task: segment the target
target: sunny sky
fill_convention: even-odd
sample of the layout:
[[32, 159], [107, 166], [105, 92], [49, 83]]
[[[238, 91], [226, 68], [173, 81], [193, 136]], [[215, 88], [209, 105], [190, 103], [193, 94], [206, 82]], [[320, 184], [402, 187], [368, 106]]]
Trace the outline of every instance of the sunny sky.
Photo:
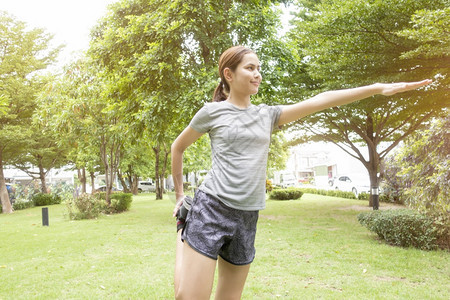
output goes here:
[[69, 62], [74, 52], [85, 50], [88, 48], [90, 30], [96, 23], [99, 18], [106, 14], [107, 5], [115, 2], [118, 0], [0, 0], [0, 10], [6, 11], [14, 16], [21, 21], [25, 22], [30, 26], [44, 28], [49, 33], [54, 34], [54, 43], [58, 45], [65, 44], [66, 46], [60, 55], [60, 65]]

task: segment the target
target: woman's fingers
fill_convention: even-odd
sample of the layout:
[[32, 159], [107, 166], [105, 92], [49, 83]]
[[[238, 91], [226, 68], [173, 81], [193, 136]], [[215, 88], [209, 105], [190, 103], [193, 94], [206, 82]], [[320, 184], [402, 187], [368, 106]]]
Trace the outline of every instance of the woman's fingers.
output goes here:
[[432, 83], [432, 80], [428, 79], [416, 82], [404, 82], [388, 84], [384, 84], [384, 89], [383, 87], [382, 95], [388, 96], [390, 95], [394, 95], [394, 94], [408, 91], [416, 89], [429, 84]]

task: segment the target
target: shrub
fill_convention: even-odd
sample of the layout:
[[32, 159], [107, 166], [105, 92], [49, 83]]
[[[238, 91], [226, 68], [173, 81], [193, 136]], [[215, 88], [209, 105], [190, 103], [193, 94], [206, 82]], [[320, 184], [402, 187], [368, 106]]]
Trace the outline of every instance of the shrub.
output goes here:
[[34, 202], [33, 201], [21, 200], [15, 200], [15, 202], [13, 204], [13, 208], [15, 211], [20, 210], [26, 209], [35, 206]]
[[357, 198], [360, 200], [369, 200], [370, 194], [368, 193], [362, 192], [360, 193], [359, 193]]
[[35, 195], [34, 195], [32, 200], [36, 206], [44, 206], [49, 205], [60, 204], [62, 200], [60, 196], [55, 194], [49, 194], [39, 193]]
[[103, 200], [106, 200], [106, 192], [97, 192], [94, 194], [98, 196], [97, 197]]
[[270, 198], [274, 200], [293, 200], [301, 198], [303, 194], [303, 193], [300, 189], [296, 188], [288, 188], [286, 189], [274, 189], [270, 194]]
[[425, 130], [417, 131], [406, 140], [404, 147], [400, 148], [396, 155], [390, 160], [388, 166], [394, 170], [387, 169], [393, 176], [398, 186], [393, 186], [394, 197], [398, 197], [412, 208], [428, 215], [437, 216], [445, 218], [449, 215], [450, 207], [450, 157], [449, 153], [450, 145], [450, 115], [432, 122]]
[[434, 224], [433, 219], [412, 210], [404, 209], [397, 209], [399, 210], [376, 211], [362, 213], [358, 215], [358, 221], [363, 225], [383, 239], [389, 244], [404, 247], [415, 247], [424, 250], [436, 249], [438, 246], [438, 240], [440, 239], [438, 227]]
[[190, 188], [191, 184], [190, 182], [183, 182], [183, 188], [184, 190], [188, 190]]
[[113, 193], [115, 194], [111, 194], [111, 204], [109, 208], [108, 207], [107, 212], [112, 213], [118, 213], [123, 212], [129, 210], [130, 206], [131, 206], [132, 198], [133, 195], [130, 193]]
[[272, 181], [268, 179], [266, 179], [266, 192], [271, 192], [273, 189]]
[[337, 190], [326, 190], [326, 191], [325, 195], [335, 197], [345, 198], [350, 199], [356, 199], [356, 197], [354, 193], [353, 192], [349, 192]]
[[85, 193], [74, 199], [66, 201], [69, 215], [69, 218], [74, 220], [85, 219], [93, 219], [98, 217], [102, 211], [104, 211], [106, 207], [106, 202], [97, 194], [92, 195]]
[[307, 188], [301, 188], [300, 190], [304, 193], [317, 194], [326, 196], [337, 197], [352, 199], [356, 199], [356, 195], [352, 192], [348, 192], [337, 190], [327, 190], [323, 189]]

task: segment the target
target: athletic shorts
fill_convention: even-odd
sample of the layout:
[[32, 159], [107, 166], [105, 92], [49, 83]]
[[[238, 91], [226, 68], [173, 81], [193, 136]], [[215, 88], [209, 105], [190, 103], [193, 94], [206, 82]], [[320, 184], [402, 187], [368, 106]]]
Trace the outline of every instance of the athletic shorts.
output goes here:
[[182, 239], [188, 243], [191, 248], [200, 253], [210, 258], [217, 260], [218, 256], [230, 263], [236, 265], [244, 265], [249, 264], [254, 260], [255, 254], [255, 249], [254, 245], [256, 232], [256, 227], [259, 211], [244, 211], [228, 207], [219, 200], [207, 194], [202, 191], [198, 190], [193, 200], [193, 203], [186, 219], [186, 223], [182, 233]]

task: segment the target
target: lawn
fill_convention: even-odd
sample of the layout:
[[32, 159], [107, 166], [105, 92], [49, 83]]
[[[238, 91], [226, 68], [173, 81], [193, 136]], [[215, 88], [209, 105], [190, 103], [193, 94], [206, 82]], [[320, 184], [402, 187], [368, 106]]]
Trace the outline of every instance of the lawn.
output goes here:
[[[356, 215], [363, 210], [368, 210], [367, 202], [315, 195], [305, 194], [300, 201], [268, 201], [266, 210], [260, 213], [256, 245], [257, 255], [251, 269], [242, 299], [447, 299], [450, 292], [450, 253], [442, 251], [424, 251], [391, 247], [377, 240], [375, 235], [369, 232], [357, 222]], [[175, 223], [171, 215], [173, 204], [170, 200], [156, 200], [152, 194], [135, 196], [130, 212], [111, 216], [103, 216], [96, 220], [70, 221], [67, 216], [64, 204], [49, 207], [50, 226], [42, 227], [41, 208], [34, 208], [16, 212], [11, 215], [0, 214], [0, 299], [173, 299], [173, 269], [175, 242]]]

